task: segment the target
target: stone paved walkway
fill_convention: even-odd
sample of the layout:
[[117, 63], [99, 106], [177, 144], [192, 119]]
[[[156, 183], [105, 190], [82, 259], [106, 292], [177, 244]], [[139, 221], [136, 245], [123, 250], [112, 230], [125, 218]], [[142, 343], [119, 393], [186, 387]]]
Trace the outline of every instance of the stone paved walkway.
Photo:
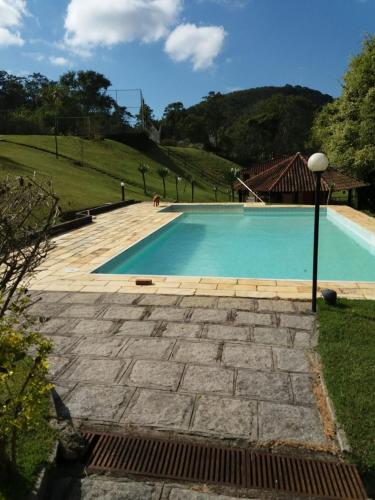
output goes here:
[[109, 425], [134, 430], [165, 431], [217, 439], [228, 439], [244, 443], [297, 442], [307, 446], [324, 447], [327, 443], [322, 420], [313, 393], [314, 377], [312, 369], [316, 339], [315, 317], [308, 313], [309, 304], [303, 302], [245, 299], [224, 297], [48, 292], [39, 292], [32, 297], [39, 299], [31, 308], [32, 314], [48, 318], [41, 330], [54, 341], [54, 351], [50, 358], [50, 372], [58, 394], [72, 418], [80, 422]]

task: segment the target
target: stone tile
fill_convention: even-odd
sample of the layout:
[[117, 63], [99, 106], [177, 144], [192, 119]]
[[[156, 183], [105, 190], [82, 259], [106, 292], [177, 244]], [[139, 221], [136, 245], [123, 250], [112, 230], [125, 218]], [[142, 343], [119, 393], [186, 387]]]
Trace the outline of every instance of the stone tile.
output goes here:
[[309, 360], [306, 351], [292, 349], [282, 348], [278, 348], [274, 347], [273, 350], [275, 362], [275, 368], [279, 370], [285, 371], [296, 372], [311, 372]]
[[317, 408], [312, 408], [267, 402], [261, 402], [259, 408], [259, 437], [261, 441], [294, 441], [306, 443], [320, 444], [324, 444], [325, 440], [323, 428]]
[[90, 338], [84, 339], [74, 346], [71, 351], [75, 354], [81, 355], [98, 356], [106, 356], [115, 357], [127, 342], [127, 339], [111, 338], [112, 339], [104, 338], [106, 339], [100, 338]]
[[37, 293], [32, 293], [32, 301], [37, 300], [40, 302], [45, 303], [55, 303], [59, 301], [68, 294], [66, 293], [68, 292], [39, 292]]
[[[103, 305], [87, 305], [84, 304], [80, 305], [72, 305], [59, 314], [60, 317], [81, 318], [89, 318], [87, 319], [96, 318], [104, 309]], [[64, 309], [66, 306], [64, 303]]]
[[264, 325], [268, 326], [273, 324], [273, 316], [270, 314], [258, 314], [258, 313], [238, 311], [235, 318], [235, 324], [258, 325]]
[[294, 342], [294, 347], [299, 348], [310, 348], [311, 346], [313, 336], [310, 332], [306, 331], [298, 331], [295, 333]]
[[148, 318], [148, 319], [153, 320], [178, 321], [182, 321], [184, 320], [188, 310], [183, 308], [167, 307], [158, 307], [153, 310]]
[[200, 297], [194, 296], [190, 296], [188, 297], [183, 297], [180, 304], [181, 307], [185, 307], [190, 308], [188, 307], [210, 308], [214, 308], [216, 305], [217, 299], [214, 297], [198, 296]]
[[59, 315], [67, 306], [66, 304], [57, 303], [43, 302], [37, 302], [28, 308], [28, 313], [33, 316], [38, 316], [42, 317], [49, 318]]
[[117, 335], [134, 336], [141, 336], [150, 337], [158, 326], [158, 322], [148, 321], [125, 321], [117, 333]]
[[186, 323], [174, 323], [168, 322], [164, 327], [162, 334], [163, 337], [186, 338], [199, 338], [203, 329], [203, 325]]
[[74, 345], [78, 342], [79, 339], [73, 337], [67, 336], [58, 335], [54, 335], [47, 338], [52, 342], [53, 348], [52, 346], [52, 351], [54, 354], [59, 353], [63, 353], [67, 351]]
[[156, 338], [130, 338], [125, 348], [121, 353], [121, 357], [131, 357], [151, 359], [168, 359], [169, 356], [174, 344], [174, 341], [168, 339]]
[[315, 405], [315, 399], [313, 391], [314, 385], [314, 380], [313, 376], [308, 375], [304, 374], [292, 374], [291, 376], [293, 392], [296, 404], [307, 405]]
[[118, 420], [117, 414], [120, 414], [129, 402], [136, 389], [120, 386], [91, 385], [83, 384], [79, 384], [69, 396], [66, 402], [66, 406], [72, 418], [79, 418], [93, 420], [113, 422]]
[[231, 344], [229, 343], [224, 345], [222, 360], [223, 364], [230, 366], [249, 368], [256, 370], [268, 370], [272, 369], [272, 353], [271, 348], [252, 345]]
[[240, 327], [221, 325], [207, 325], [203, 336], [210, 339], [232, 341], [246, 341], [250, 340], [250, 331], [249, 327]]
[[222, 297], [218, 299], [218, 308], [221, 309], [228, 309], [226, 310], [234, 309], [246, 311], [255, 311], [255, 305], [256, 301], [254, 299], [246, 298], [236, 298], [226, 297]]
[[72, 357], [53, 355], [49, 355], [48, 358], [48, 375], [51, 380], [54, 380], [61, 371], [68, 366], [71, 362], [73, 358]]
[[289, 375], [284, 373], [265, 372], [244, 370], [239, 369], [237, 376], [235, 394], [239, 396], [247, 397], [252, 399], [276, 401], [281, 402], [292, 402], [292, 393]]
[[187, 430], [188, 428], [193, 408], [194, 398], [187, 395], [183, 395], [161, 391], [141, 389], [136, 394], [121, 420], [122, 424], [156, 427], [166, 429]]
[[[172, 488], [168, 497], [168, 500], [238, 500], [238, 497], [231, 497], [224, 495], [219, 495], [199, 492], [192, 490], [188, 490], [176, 488]], [[241, 496], [242, 499], [245, 500], [247, 499]], [[253, 500], [257, 500], [254, 497]]]
[[257, 436], [256, 431], [257, 425], [256, 421], [257, 403], [253, 401], [247, 401], [231, 398], [222, 398], [211, 396], [201, 396], [198, 400], [192, 426], [192, 430], [198, 433], [215, 435], [215, 436], [235, 438], [236, 437], [243, 437], [249, 440], [255, 440]]
[[92, 320], [88, 319], [84, 319], [79, 321], [70, 332], [76, 335], [109, 335], [117, 328], [115, 322], [96, 319]]
[[295, 312], [294, 306], [293, 302], [284, 300], [276, 300], [258, 299], [258, 312], [276, 312], [291, 313]]
[[134, 306], [126, 306], [114, 305], [109, 307], [104, 316], [105, 319], [116, 320], [140, 320], [144, 313], [146, 308]]
[[184, 366], [183, 364], [166, 361], [152, 361], [138, 360], [135, 363], [129, 375], [123, 381], [128, 385], [134, 385], [139, 387], [143, 387], [157, 389], [165, 389], [167, 390], [176, 391], [180, 381], [183, 372]]
[[76, 382], [66, 381], [60, 381], [56, 383], [55, 382], [53, 387], [51, 390], [51, 394], [57, 410], [61, 409], [61, 405], [68, 395], [73, 389], [77, 384]]
[[229, 395], [233, 395], [233, 387], [234, 371], [217, 367], [193, 365], [188, 365], [186, 369], [180, 389], [183, 391], [197, 393], [204, 393], [208, 392], [215, 393], [223, 393]]
[[130, 364], [131, 360], [96, 359], [88, 358], [79, 358], [74, 361], [72, 365], [60, 375], [59, 379], [74, 381], [80, 381], [98, 383], [108, 383], [106, 384], [114, 383], [121, 370], [125, 370]]
[[218, 362], [219, 352], [219, 348], [220, 344], [212, 342], [190, 342], [178, 341], [176, 345], [172, 355], [173, 359], [177, 361], [191, 363], [210, 364]]
[[226, 322], [228, 318], [229, 312], [230, 311], [213, 309], [198, 308], [194, 308], [191, 317], [191, 322], [211, 322], [215, 323]]
[[40, 332], [45, 334], [64, 333], [69, 332], [69, 330], [73, 328], [76, 323], [76, 320], [72, 320], [61, 318], [52, 318], [45, 322], [41, 324], [39, 328], [38, 328]]
[[120, 293], [122, 294], [116, 293], [103, 293], [98, 301], [104, 304], [128, 305], [130, 305], [134, 303], [140, 296], [132, 293], [133, 294]]
[[315, 322], [315, 317], [311, 315], [312, 316], [304, 315], [288, 315], [280, 314], [280, 327], [286, 327], [304, 330], [312, 330], [314, 326]]
[[97, 478], [86, 477], [76, 481], [69, 496], [69, 500], [155, 500], [159, 500], [162, 489], [162, 484], [155, 484], [143, 482], [122, 481], [118, 479], [112, 480]]
[[255, 327], [253, 335], [255, 343], [284, 346], [289, 346], [291, 343], [291, 336], [288, 330], [284, 328], [268, 327]]
[[138, 303], [143, 306], [175, 306], [180, 297], [179, 296], [167, 295], [161, 295], [155, 294], [157, 295], [143, 295]]
[[73, 292], [66, 295], [62, 298], [61, 302], [65, 303], [76, 304], [92, 304], [96, 302], [101, 297], [101, 293], [91, 293], [77, 292]]

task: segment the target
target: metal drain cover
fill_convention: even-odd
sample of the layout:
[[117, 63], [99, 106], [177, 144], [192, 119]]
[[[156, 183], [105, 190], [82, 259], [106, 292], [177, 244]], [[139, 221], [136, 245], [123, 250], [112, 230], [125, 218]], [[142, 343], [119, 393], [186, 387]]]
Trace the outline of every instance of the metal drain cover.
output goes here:
[[84, 435], [90, 444], [87, 462], [88, 472], [103, 472], [138, 475], [145, 477], [183, 481], [207, 483], [240, 488], [269, 490], [276, 492], [325, 498], [342, 499], [366, 499], [367, 495], [355, 466], [343, 463], [258, 452], [240, 448], [231, 448], [179, 441], [136, 437], [115, 434], [86, 432]]

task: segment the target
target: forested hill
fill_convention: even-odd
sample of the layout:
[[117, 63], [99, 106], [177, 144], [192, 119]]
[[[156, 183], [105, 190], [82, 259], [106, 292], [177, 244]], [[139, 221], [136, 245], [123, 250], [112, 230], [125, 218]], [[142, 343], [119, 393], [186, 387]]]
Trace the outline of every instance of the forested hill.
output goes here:
[[273, 154], [287, 153], [308, 148], [314, 116], [325, 104], [334, 101], [331, 96], [306, 87], [286, 85], [282, 87], [269, 86], [232, 92], [227, 94], [211, 92], [198, 104], [185, 109], [180, 102], [170, 104], [166, 109], [163, 120], [163, 136], [165, 140], [186, 140], [192, 142], [200, 142], [219, 151], [226, 156], [246, 163], [252, 159], [258, 159]]
[[[225, 114], [229, 120], [248, 112], [259, 102], [271, 98], [276, 95], [287, 97], [292, 96], [306, 98], [315, 108], [319, 108], [332, 101], [333, 99], [330, 95], [321, 93], [320, 91], [301, 86], [286, 85], [281, 87], [273, 86], [269, 86], [253, 88], [222, 94], [221, 103], [225, 110]], [[205, 98], [202, 102], [187, 109], [192, 112], [202, 112], [201, 108], [205, 106], [206, 101]]]

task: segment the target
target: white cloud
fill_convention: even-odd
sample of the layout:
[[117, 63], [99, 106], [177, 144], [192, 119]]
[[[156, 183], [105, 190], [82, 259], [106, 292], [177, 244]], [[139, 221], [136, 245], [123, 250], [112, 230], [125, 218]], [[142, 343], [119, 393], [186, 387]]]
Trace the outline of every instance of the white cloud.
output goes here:
[[50, 56], [49, 59], [50, 63], [57, 66], [69, 66], [71, 65], [71, 61], [68, 59], [64, 57], [58, 56]]
[[4, 46], [16, 45], [20, 46], [24, 44], [24, 41], [19, 31], [19, 29], [22, 23], [23, 16], [27, 14], [26, 5], [26, 0], [0, 0], [0, 47]]
[[208, 2], [211, 3], [232, 8], [243, 8], [247, 6], [250, 2], [252, 0], [198, 0], [198, 3], [204, 3]]
[[147, 43], [155, 42], [167, 35], [170, 28], [177, 22], [182, 6], [182, 0], [70, 0], [65, 21], [65, 43], [73, 49], [87, 49], [98, 45], [111, 46], [123, 42], [129, 42], [137, 40]]
[[190, 61], [193, 63], [193, 70], [199, 70], [205, 69], [211, 66], [223, 47], [226, 33], [222, 26], [211, 26], [199, 27], [194, 24], [183, 24], [178, 26], [171, 32], [166, 41], [165, 46], [165, 51], [175, 62]]

